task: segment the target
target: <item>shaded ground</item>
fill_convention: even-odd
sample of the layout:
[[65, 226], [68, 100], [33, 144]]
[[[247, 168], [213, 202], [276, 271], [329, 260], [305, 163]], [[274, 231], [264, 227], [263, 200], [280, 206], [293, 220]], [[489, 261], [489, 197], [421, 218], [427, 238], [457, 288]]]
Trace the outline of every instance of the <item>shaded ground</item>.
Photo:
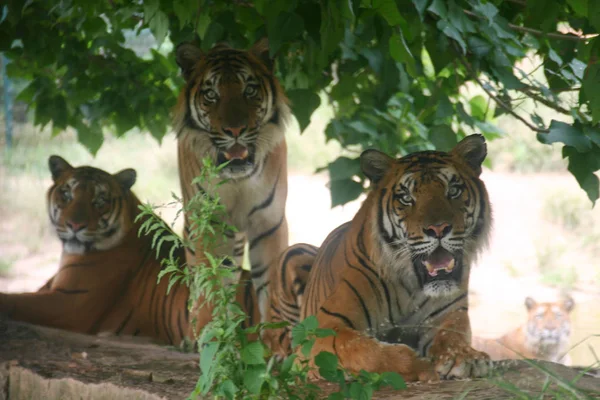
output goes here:
[[[97, 398], [146, 399], [185, 399], [193, 389], [198, 375], [197, 356], [169, 350], [162, 347], [121, 338], [103, 338], [64, 332], [0, 319], [0, 389], [0, 398], [19, 399], [58, 399], [85, 398], [90, 395]], [[448, 381], [426, 384], [411, 384], [405, 392], [379, 391], [374, 398], [381, 399], [452, 399], [464, 395], [469, 399], [506, 399], [515, 397], [501, 388], [497, 382], [509, 382], [520, 390], [535, 396], [541, 393], [547, 375], [538, 368], [534, 368], [524, 362], [512, 362], [503, 364], [495, 373], [493, 379], [483, 380]], [[577, 382], [576, 389], [587, 393], [594, 398], [600, 398], [600, 378], [584, 375]], [[557, 364], [543, 363], [542, 367], [562, 378], [566, 383], [576, 378], [578, 372]], [[332, 385], [321, 383], [325, 394], [336, 388]]]

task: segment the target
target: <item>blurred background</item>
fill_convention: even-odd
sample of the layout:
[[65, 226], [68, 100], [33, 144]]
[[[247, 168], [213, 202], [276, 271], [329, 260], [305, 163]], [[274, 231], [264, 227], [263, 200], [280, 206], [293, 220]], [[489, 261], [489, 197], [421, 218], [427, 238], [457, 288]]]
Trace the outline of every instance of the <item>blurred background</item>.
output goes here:
[[[561, 293], [570, 293], [576, 304], [572, 313], [571, 358], [574, 365], [589, 365], [598, 361], [596, 354], [600, 352], [600, 309], [597, 305], [600, 298], [600, 209], [594, 208], [584, 192], [566, 169], [559, 146], [541, 145], [533, 132], [509, 115], [504, 115], [491, 122], [508, 134], [488, 143], [490, 167], [485, 169], [482, 177], [489, 191], [494, 213], [494, 227], [490, 245], [472, 270], [470, 300], [470, 313], [474, 335], [497, 338], [526, 320], [525, 297], [530, 296], [539, 301], [556, 301]], [[105, 142], [95, 158], [78, 142], [74, 133], [67, 131], [53, 138], [50, 129], [40, 130], [34, 127], [25, 105], [17, 102], [12, 107], [13, 127], [12, 146], [7, 146], [4, 111], [0, 116], [0, 292], [36, 291], [56, 270], [62, 246], [50, 228], [45, 206], [46, 191], [52, 183], [46, 162], [51, 154], [58, 154], [75, 166], [91, 165], [113, 173], [123, 168], [134, 167], [139, 177], [133, 189], [142, 201], [157, 205], [169, 203], [172, 193], [179, 194], [175, 136], [169, 133], [159, 144], [150, 134], [133, 130], [119, 139], [105, 131]], [[323, 96], [322, 104], [312, 117], [309, 127], [301, 135], [296, 122], [287, 132], [289, 176], [287, 212], [291, 243], [303, 242], [320, 245], [329, 232], [342, 223], [352, 218], [364, 198], [332, 209], [326, 172], [317, 174], [315, 170], [328, 164], [344, 153], [337, 142], [325, 143], [324, 130], [334, 113]], [[171, 222], [177, 210], [167, 207], [160, 210], [164, 219]], [[539, 116], [556, 118], [547, 108], [539, 107], [536, 111]], [[16, 81], [11, 90], [15, 94], [23, 87]], [[474, 87], [465, 87], [471, 96], [479, 93]], [[177, 232], [181, 232], [182, 220], [174, 221]], [[524, 108], [535, 106], [523, 103]]]

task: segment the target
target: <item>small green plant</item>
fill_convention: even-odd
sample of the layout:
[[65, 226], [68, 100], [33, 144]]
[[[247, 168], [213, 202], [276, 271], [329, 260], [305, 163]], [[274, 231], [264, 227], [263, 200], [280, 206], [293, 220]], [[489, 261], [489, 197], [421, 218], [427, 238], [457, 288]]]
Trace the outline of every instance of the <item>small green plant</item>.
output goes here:
[[[178, 281], [190, 287], [189, 309], [193, 308], [197, 300], [202, 296], [204, 301], [199, 308], [209, 304], [212, 308], [212, 319], [203, 329], [197, 339], [197, 347], [200, 351], [200, 375], [190, 399], [211, 394], [216, 398], [235, 399], [317, 399], [323, 396], [320, 387], [309, 382], [309, 356], [316, 339], [336, 334], [333, 330], [319, 328], [316, 316], [309, 317], [292, 328], [292, 345], [295, 352], [280, 363], [274, 357], [268, 358], [268, 349], [261, 340], [251, 341], [248, 335], [257, 334], [259, 338], [263, 330], [285, 327], [286, 323], [261, 323], [251, 328], [244, 328], [245, 313], [235, 300], [237, 284], [232, 284], [236, 276], [236, 270], [230, 267], [226, 256], [222, 257], [213, 255], [226, 232], [236, 230], [226, 223], [226, 213], [215, 190], [225, 182], [219, 180], [219, 170], [225, 166], [215, 167], [207, 160], [203, 160], [203, 173], [192, 182], [205, 189], [195, 195], [177, 214], [184, 213], [189, 220], [191, 228], [187, 240], [183, 240], [173, 233], [172, 228], [155, 214], [156, 207], [149, 205], [140, 206], [141, 211], [136, 220], [144, 220], [138, 233], [152, 235], [152, 246], [158, 253], [164, 244], [171, 246], [168, 258], [162, 260], [163, 268], [157, 280], [169, 275], [168, 291]], [[357, 375], [348, 374], [341, 367], [336, 356], [323, 351], [314, 360], [322, 377], [328, 381], [339, 384], [340, 390], [329, 394], [329, 399], [370, 399], [374, 391], [386, 385], [399, 389], [406, 387], [403, 378], [395, 373], [374, 374], [363, 371]], [[175, 257], [175, 249], [182, 247], [194, 250], [197, 241], [201, 242], [206, 262], [190, 266]], [[181, 199], [174, 195], [174, 203], [182, 203]]]

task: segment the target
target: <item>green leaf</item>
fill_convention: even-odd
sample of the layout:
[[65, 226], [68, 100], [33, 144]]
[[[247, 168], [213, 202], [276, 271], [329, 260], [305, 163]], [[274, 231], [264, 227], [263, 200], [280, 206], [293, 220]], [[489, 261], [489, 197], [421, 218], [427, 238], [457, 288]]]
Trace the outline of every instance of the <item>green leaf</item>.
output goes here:
[[389, 385], [396, 390], [404, 389], [408, 388], [407, 387], [405, 380], [398, 373], [392, 372], [385, 372], [381, 374], [382, 380], [385, 384]]
[[249, 392], [256, 395], [260, 393], [261, 388], [265, 381], [266, 365], [261, 365], [259, 366], [252, 366], [247, 369], [244, 373], [244, 379], [243, 377], [244, 386]]
[[485, 17], [490, 23], [493, 22], [493, 21], [495, 17], [498, 13], [498, 9], [494, 6], [494, 4], [490, 2], [485, 2], [487, 3], [479, 3], [475, 5], [474, 5], [473, 9]]
[[416, 63], [414, 58], [409, 49], [404, 39], [402, 32], [400, 30], [400, 34], [394, 34], [390, 37], [389, 42], [390, 53], [393, 58], [398, 62], [404, 63], [407, 67], [407, 71], [411, 76], [416, 78], [418, 75], [416, 67]]
[[396, 4], [395, 0], [373, 0], [372, 4], [374, 9], [387, 21], [390, 26], [394, 26], [399, 25], [406, 26], [407, 24], [403, 17], [401, 15]]
[[363, 385], [358, 382], [351, 382], [349, 389], [349, 393], [352, 399], [359, 400], [370, 400], [373, 394], [373, 390], [372, 386], [368, 385]]
[[204, 346], [200, 352], [200, 360], [199, 365], [201, 370], [203, 374], [208, 375], [211, 369], [214, 364], [216, 354], [219, 349], [219, 342], [209, 342]]
[[596, 31], [600, 31], [600, 2], [593, 0], [588, 0], [588, 16], [590, 23], [595, 27]]
[[149, 27], [152, 33], [155, 38], [159, 47], [163, 43], [165, 39], [168, 32], [169, 24], [168, 18], [166, 14], [158, 9], [154, 15], [154, 16], [149, 23]]
[[308, 332], [315, 331], [318, 327], [318, 321], [316, 317], [317, 316], [311, 315], [304, 319], [301, 323]]
[[315, 333], [316, 337], [321, 338], [332, 336], [336, 336], [336, 332], [332, 329], [322, 328], [317, 328], [315, 331]]
[[213, 20], [209, 25], [205, 32], [204, 37], [201, 44], [202, 51], [208, 51], [216, 43], [222, 39], [225, 33], [225, 28], [219, 23]]
[[589, 65], [585, 72], [585, 76], [582, 83], [582, 94], [587, 101], [589, 105], [593, 123], [596, 123], [600, 121], [600, 64]]
[[321, 43], [321, 64], [327, 64], [327, 59], [339, 46], [344, 36], [344, 21], [336, 6], [334, 1], [321, 1], [321, 25], [320, 29]]
[[585, 191], [594, 206], [599, 196], [600, 190], [600, 183], [597, 176], [594, 174], [600, 167], [600, 149], [594, 145], [593, 151], [583, 152], [584, 153], [578, 151], [574, 147], [566, 146], [563, 149], [563, 157], [568, 157], [569, 162], [568, 169], [575, 177], [581, 188]]
[[295, 39], [303, 33], [304, 29], [304, 21], [301, 16], [296, 13], [290, 12], [281, 12], [273, 19], [267, 21], [267, 29], [269, 41], [269, 49], [271, 57], [275, 56], [283, 44], [287, 43]]
[[567, 0], [567, 4], [573, 8], [574, 12], [578, 15], [583, 17], [587, 17], [588, 15], [588, 1], [590, 0]]
[[82, 125], [81, 127], [77, 127], [77, 136], [78, 140], [92, 155], [96, 155], [97, 151], [99, 150], [103, 143], [103, 137], [102, 130], [98, 127], [89, 127]]
[[582, 153], [590, 150], [591, 146], [590, 140], [584, 133], [580, 125], [570, 125], [566, 123], [554, 120], [552, 120], [549, 129], [549, 134], [540, 133], [536, 134], [539, 142], [547, 144], [558, 143], [563, 143], [568, 146], [572, 146]]
[[423, 21], [424, 13], [426, 8], [429, 3], [430, 0], [412, 0], [413, 3], [419, 14], [420, 20]]
[[445, 125], [437, 125], [429, 129], [429, 139], [434, 145], [436, 150], [441, 151], [450, 151], [457, 143], [457, 136], [449, 125], [443, 124]]
[[488, 107], [488, 103], [485, 98], [481, 95], [477, 95], [470, 99], [469, 103], [471, 108], [471, 115], [475, 118], [479, 120], [486, 121], [486, 112]]
[[292, 333], [292, 348], [295, 348], [294, 349], [303, 342], [306, 338], [306, 328], [301, 324], [297, 324], [299, 325], [294, 326], [291, 331]]
[[308, 358], [314, 345], [315, 339], [310, 339], [303, 344], [301, 348], [301, 352], [303, 355], [303, 356]]
[[243, 362], [250, 365], [254, 365], [265, 364], [264, 352], [264, 348], [262, 343], [258, 341], [252, 342], [248, 344], [242, 349], [241, 356]]
[[293, 366], [295, 361], [298, 356], [296, 354], [292, 354], [285, 358], [285, 359], [282, 363], [280, 369], [280, 376], [286, 376], [291, 370], [292, 366]]
[[188, 23], [194, 20], [194, 16], [198, 11], [197, 9], [199, 5], [197, 0], [174, 0], [173, 5], [173, 10], [179, 21], [181, 28], [185, 27]]
[[443, 20], [447, 17], [447, 10], [445, 0], [433, 0], [433, 1], [431, 5], [427, 10], [435, 14]]
[[231, 379], [229, 379], [219, 384], [218, 388], [218, 392], [216, 397], [220, 397], [217, 395], [221, 395], [224, 397], [228, 399], [234, 399], [235, 397], [239, 392], [239, 390], [235, 384]]
[[338, 357], [331, 353], [326, 351], [323, 351], [316, 355], [314, 359], [315, 365], [319, 367], [319, 370], [328, 371], [336, 371], [338, 366]]
[[343, 156], [338, 158], [327, 166], [329, 172], [329, 176], [331, 180], [347, 179], [359, 175], [361, 171], [360, 166], [360, 159], [358, 158], [353, 159]]
[[300, 131], [302, 132], [307, 128], [310, 123], [311, 117], [313, 113], [320, 105], [320, 98], [314, 91], [307, 89], [295, 89], [287, 91], [287, 95], [291, 102], [293, 113], [297, 120], [300, 126]]
[[147, 23], [148, 22], [152, 19], [158, 10], [159, 8], [159, 0], [148, 0], [143, 2], [144, 14], [144, 19]]
[[206, 33], [211, 22], [210, 14], [206, 13], [201, 13], [201, 14], [198, 19], [198, 23], [196, 29], [196, 31], [201, 40], [204, 40]]
[[445, 20], [440, 20], [437, 24], [437, 28], [442, 31], [445, 35], [454, 40], [459, 44], [462, 50], [463, 54], [466, 54], [466, 44], [461, 34], [455, 27], [451, 25]]
[[345, 204], [349, 202], [358, 198], [363, 191], [363, 185], [350, 179], [345, 179], [343, 180], [336, 180], [330, 182], [331, 199], [331, 208], [336, 206]]

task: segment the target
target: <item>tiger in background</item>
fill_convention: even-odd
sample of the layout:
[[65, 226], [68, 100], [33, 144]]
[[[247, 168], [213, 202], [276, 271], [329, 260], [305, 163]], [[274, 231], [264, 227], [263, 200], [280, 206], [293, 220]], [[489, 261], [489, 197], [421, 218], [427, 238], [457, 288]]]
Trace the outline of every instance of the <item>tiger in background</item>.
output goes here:
[[[287, 150], [284, 132], [291, 118], [291, 114], [287, 99], [274, 75], [273, 62], [270, 58], [267, 39], [263, 39], [254, 44], [249, 51], [233, 49], [224, 44], [218, 44], [206, 53], [191, 43], [180, 44], [176, 50], [176, 59], [186, 83], [180, 94], [174, 113], [173, 125], [178, 138], [178, 165], [184, 205], [188, 204], [195, 194], [216, 191], [227, 211], [227, 223], [237, 229], [236, 233], [228, 232], [227, 238], [211, 250], [211, 254], [227, 255], [233, 258], [236, 268], [240, 266], [245, 246], [248, 241], [252, 278], [259, 302], [261, 317], [265, 316], [267, 304], [268, 269], [273, 260], [288, 246], [288, 230], [285, 212], [287, 193]], [[227, 183], [214, 190], [214, 181], [202, 186], [191, 181], [201, 174], [204, 158], [209, 158], [217, 167], [229, 162], [221, 171], [219, 180], [228, 179]], [[195, 252], [186, 249], [187, 264], [198, 265], [206, 262], [200, 238], [189, 238], [192, 231], [189, 215], [185, 215], [184, 236], [196, 243]]]
[[[0, 293], [0, 312], [13, 319], [87, 334], [106, 333], [147, 337], [161, 343], [179, 346], [185, 337], [192, 339], [211, 318], [211, 310], [206, 308], [196, 315], [189, 314], [187, 304], [190, 290], [184, 284], [176, 283], [167, 295], [168, 275], [157, 284], [158, 275], [162, 268], [161, 260], [168, 257], [170, 247], [165, 244], [158, 255], [152, 247], [152, 235], [137, 235], [144, 218], [135, 223], [141, 203], [130, 189], [137, 179], [135, 169], [125, 169], [113, 175], [99, 169], [87, 166], [73, 167], [60, 156], [51, 156], [48, 161], [54, 184], [47, 191], [47, 209], [51, 223], [63, 246], [58, 272], [36, 293]], [[252, 285], [248, 274], [243, 277], [247, 283], [238, 287], [237, 300], [249, 315], [247, 323], [251, 325], [259, 321]], [[185, 256], [183, 249], [175, 249], [175, 256], [183, 262]]]
[[491, 339], [479, 337], [473, 337], [472, 344], [474, 348], [489, 354], [492, 360], [515, 359], [536, 359], [549, 361], [571, 365], [571, 360], [567, 353], [571, 331], [570, 314], [575, 305], [574, 300], [567, 295], [559, 301], [539, 303], [530, 297], [526, 297], [525, 304], [528, 314], [526, 323], [520, 326], [496, 339]]
[[[322, 351], [334, 352], [345, 369], [357, 373], [363, 369], [370, 372], [396, 371], [408, 381], [448, 378], [480, 377], [487, 374], [490, 366], [489, 356], [472, 348], [470, 323], [468, 313], [468, 290], [470, 267], [478, 252], [487, 244], [491, 223], [491, 207], [485, 185], [479, 178], [487, 151], [485, 140], [482, 135], [470, 135], [457, 144], [451, 152], [423, 151], [395, 159], [375, 150], [366, 150], [360, 157], [362, 171], [372, 182], [372, 189], [353, 220], [340, 226], [329, 235], [319, 249], [306, 245], [293, 246], [280, 255], [278, 267], [272, 271], [270, 321], [284, 320], [294, 324], [310, 315], [316, 315], [320, 327], [333, 329], [337, 335], [324, 338], [317, 338], [311, 352], [311, 361]], [[289, 355], [289, 327], [265, 332], [263, 338], [274, 354]], [[310, 269], [305, 288], [300, 286], [308, 268]], [[294, 303], [293, 292], [301, 294]]]

